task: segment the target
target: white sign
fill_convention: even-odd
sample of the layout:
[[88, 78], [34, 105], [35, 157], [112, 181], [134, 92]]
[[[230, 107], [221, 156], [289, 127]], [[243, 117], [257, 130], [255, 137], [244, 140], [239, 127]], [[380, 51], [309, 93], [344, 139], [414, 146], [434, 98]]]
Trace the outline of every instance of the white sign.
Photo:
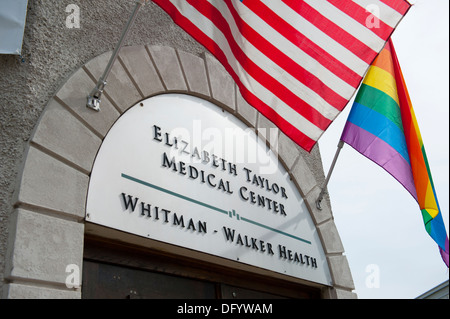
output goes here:
[[255, 133], [237, 118], [205, 100], [181, 94], [169, 94], [150, 98], [136, 105], [123, 114], [108, 133], [98, 153], [91, 175], [87, 202], [86, 217], [87, 221], [155, 240], [187, 248], [326, 285], [332, 284], [326, 259], [314, 224], [300, 194], [282, 166]]
[[12, 54], [19, 55], [21, 54], [24, 32], [27, 10], [27, 6], [28, 0], [0, 0], [0, 54]]

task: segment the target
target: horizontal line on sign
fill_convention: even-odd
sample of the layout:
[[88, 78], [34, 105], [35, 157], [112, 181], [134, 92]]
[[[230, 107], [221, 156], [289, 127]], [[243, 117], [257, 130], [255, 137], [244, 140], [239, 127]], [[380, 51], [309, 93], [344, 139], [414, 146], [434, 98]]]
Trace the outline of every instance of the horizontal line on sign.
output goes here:
[[[219, 212], [230, 216], [235, 214], [229, 214], [232, 212], [227, 211], [211, 205], [202, 202], [183, 195], [177, 193], [139, 179], [128, 175], [121, 172], [122, 177], [129, 180], [140, 184], [160, 191], [168, 194], [188, 201]], [[266, 229], [288, 237], [301, 241], [308, 244], [311, 244], [311, 242], [302, 238], [289, 234], [279, 230], [241, 216], [237, 219], [249, 223], [250, 223], [256, 226], [261, 227]]]
[[127, 179], [138, 183], [151, 188], [161, 191], [174, 196], [191, 202], [211, 209], [215, 210], [224, 214], [228, 215], [228, 211], [226, 211], [216, 207], [199, 201], [180, 194], [174, 192], [158, 186], [152, 184], [122, 173], [122, 177]]
[[300, 241], [304, 242], [308, 244], [311, 244], [311, 242], [307, 240], [301, 238], [284, 232], [276, 229], [259, 223], [241, 216], [240, 219], [244, 221], [264, 228], [275, 232]]

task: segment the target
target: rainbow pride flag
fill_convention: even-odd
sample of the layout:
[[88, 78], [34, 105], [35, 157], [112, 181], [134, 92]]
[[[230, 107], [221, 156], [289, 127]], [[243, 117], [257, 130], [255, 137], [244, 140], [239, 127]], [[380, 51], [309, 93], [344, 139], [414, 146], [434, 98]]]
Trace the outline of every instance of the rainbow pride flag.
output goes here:
[[438, 202], [422, 139], [399, 63], [391, 40], [389, 40], [369, 69], [356, 97], [342, 134], [341, 140], [350, 145], [359, 152], [379, 165], [383, 168], [402, 184], [405, 188], [417, 201], [421, 210], [424, 223], [427, 232], [438, 245], [442, 257], [448, 268], [449, 264], [449, 243]]

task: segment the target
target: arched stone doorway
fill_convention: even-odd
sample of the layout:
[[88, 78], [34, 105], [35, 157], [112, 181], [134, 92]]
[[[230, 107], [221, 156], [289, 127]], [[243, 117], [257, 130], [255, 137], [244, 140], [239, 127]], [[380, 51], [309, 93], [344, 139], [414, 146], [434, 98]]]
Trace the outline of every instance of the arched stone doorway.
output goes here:
[[[8, 298], [81, 298], [80, 279], [71, 276], [81, 275], [85, 234], [85, 206], [90, 173], [97, 152], [108, 131], [121, 114], [141, 100], [158, 94], [174, 92], [195, 95], [218, 105], [242, 120], [253, 129], [272, 127], [271, 123], [243, 100], [230, 76], [211, 56], [198, 57], [169, 47], [153, 46], [124, 47], [108, 79], [108, 84], [102, 98], [101, 109], [98, 113], [86, 108], [86, 96], [92, 89], [107, 63], [111, 52], [104, 53], [90, 61], [71, 75], [49, 102], [42, 115], [28, 146], [15, 200], [15, 209], [11, 219], [10, 236], [5, 276], [7, 281], [6, 294]], [[317, 180], [298, 148], [279, 131], [278, 155], [304, 199], [319, 233], [333, 279], [333, 286], [323, 290], [322, 298], [340, 298], [353, 297], [353, 282], [348, 264], [330, 208], [325, 202], [321, 211], [317, 210], [314, 204], [320, 190]]]

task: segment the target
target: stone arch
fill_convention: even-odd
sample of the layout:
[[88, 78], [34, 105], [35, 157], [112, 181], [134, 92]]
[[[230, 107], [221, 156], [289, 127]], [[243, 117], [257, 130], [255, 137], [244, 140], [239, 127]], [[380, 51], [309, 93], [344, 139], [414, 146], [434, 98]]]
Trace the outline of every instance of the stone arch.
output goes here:
[[[199, 57], [170, 47], [160, 46], [132, 46], [122, 48], [118, 59], [112, 69], [102, 99], [100, 113], [86, 108], [86, 96], [92, 89], [108, 62], [111, 52], [104, 53], [88, 62], [69, 77], [46, 106], [29, 143], [14, 201], [15, 207], [11, 221], [11, 228], [5, 277], [8, 282], [6, 293], [9, 298], [19, 297], [80, 298], [82, 291], [75, 283], [69, 288], [66, 281], [71, 272], [67, 265], [82, 268], [85, 206], [90, 173], [98, 150], [109, 129], [123, 112], [141, 100], [155, 95], [173, 92], [195, 95], [216, 104], [242, 120], [250, 127], [256, 130], [275, 126], [245, 102], [232, 79], [221, 65], [209, 54]], [[328, 262], [334, 285], [322, 293], [325, 298], [342, 298], [355, 297], [353, 281], [341, 241], [328, 203], [324, 203], [321, 211], [316, 208], [315, 201], [321, 189], [297, 146], [278, 130], [278, 156], [294, 181], [304, 199], [319, 233]]]

